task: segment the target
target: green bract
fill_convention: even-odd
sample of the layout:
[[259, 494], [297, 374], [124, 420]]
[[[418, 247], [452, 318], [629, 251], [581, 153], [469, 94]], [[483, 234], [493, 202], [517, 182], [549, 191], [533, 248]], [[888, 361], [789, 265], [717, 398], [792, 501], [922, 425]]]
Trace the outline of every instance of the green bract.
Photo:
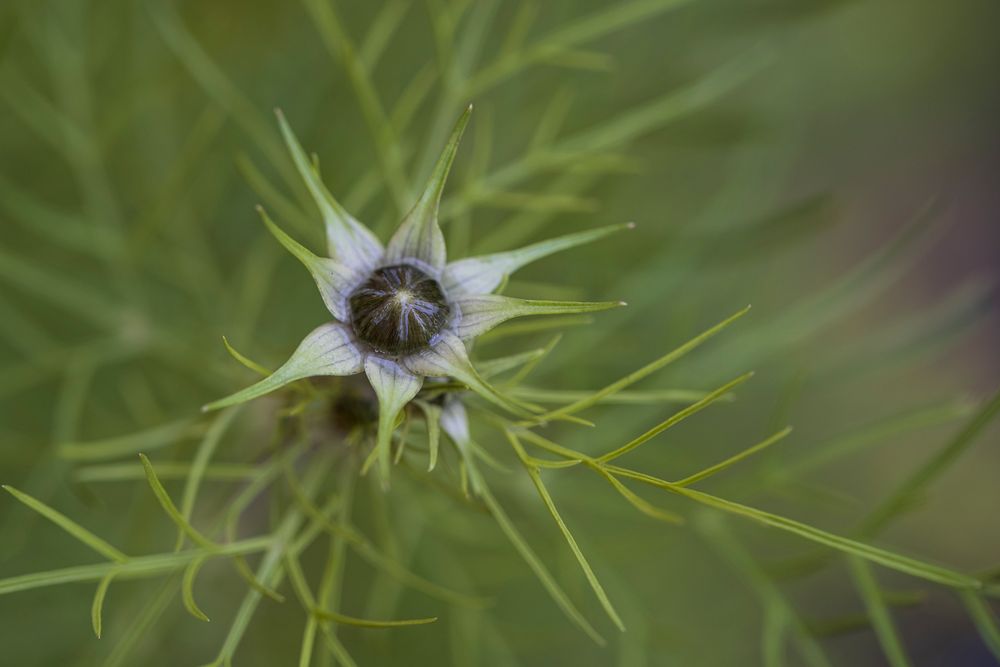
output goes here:
[[[552, 239], [517, 250], [448, 262], [445, 242], [437, 218], [442, 191], [472, 109], [471, 105], [458, 121], [424, 191], [386, 245], [341, 207], [325, 186], [280, 111], [277, 115], [285, 141], [297, 168], [322, 215], [326, 229], [329, 257], [318, 257], [282, 231], [261, 207], [260, 214], [271, 233], [308, 268], [334, 321], [322, 325], [307, 335], [285, 364], [263, 380], [228, 397], [205, 406], [206, 411], [242, 403], [274, 391], [294, 381], [313, 376], [344, 376], [365, 373], [380, 403], [376, 445], [382, 480], [388, 480], [391, 435], [400, 412], [419, 392], [426, 377], [451, 378], [463, 384], [483, 398], [518, 416], [529, 417], [531, 408], [496, 391], [471, 364], [467, 348], [473, 339], [508, 320], [519, 316], [591, 312], [622, 306], [622, 302], [579, 302], [522, 300], [494, 294], [511, 272], [546, 255], [591, 241], [631, 225], [611, 226]], [[450, 400], [443, 411], [442, 427], [459, 442], [468, 430], [460, 404]]]

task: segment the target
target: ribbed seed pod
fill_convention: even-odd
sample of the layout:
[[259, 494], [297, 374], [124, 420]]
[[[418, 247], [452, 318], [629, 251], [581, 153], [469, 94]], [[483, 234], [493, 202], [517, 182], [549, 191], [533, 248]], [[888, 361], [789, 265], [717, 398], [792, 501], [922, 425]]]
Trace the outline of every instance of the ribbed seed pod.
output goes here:
[[451, 311], [442, 289], [436, 280], [408, 263], [379, 268], [350, 297], [351, 318], [355, 335], [379, 353], [395, 356], [405, 355], [427, 348], [433, 339], [447, 324]]

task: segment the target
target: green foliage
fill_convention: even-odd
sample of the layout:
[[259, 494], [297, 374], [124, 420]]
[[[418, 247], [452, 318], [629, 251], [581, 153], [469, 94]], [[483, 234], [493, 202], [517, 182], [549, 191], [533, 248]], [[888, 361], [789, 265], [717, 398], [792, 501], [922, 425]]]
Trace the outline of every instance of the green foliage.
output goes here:
[[[812, 43], [854, 44], [835, 3], [628, 1], [615, 3], [458, 1], [355, 3], [315, 0], [272, 7], [145, 0], [126, 7], [54, 0], [0, 9], [0, 106], [10, 113], [0, 132], [0, 463], [10, 497], [0, 511], [0, 629], [5, 659], [17, 664], [99, 665], [616, 664], [730, 665], [757, 651], [763, 664], [835, 665], [858, 653], [848, 635], [872, 633], [878, 662], [906, 666], [924, 642], [908, 622], [913, 606], [939, 604], [927, 591], [946, 588], [961, 602], [961, 626], [1000, 661], [996, 573], [981, 571], [996, 499], [975, 471], [996, 469], [989, 437], [1000, 409], [1000, 392], [982, 400], [965, 397], [975, 379], [952, 353], [960, 336], [981, 325], [993, 284], [981, 278], [939, 293], [933, 307], [908, 305], [899, 283], [919, 293], [927, 257], [960, 226], [945, 227], [933, 202], [886, 235], [847, 214], [834, 194], [801, 192], [801, 184], [827, 183], [826, 162], [801, 141], [837, 114], [863, 125], [827, 88], [834, 72], [818, 68]], [[492, 328], [470, 348], [471, 362], [438, 367], [445, 379], [416, 388], [376, 383], [390, 409], [373, 413], [371, 392], [350, 378], [282, 378], [273, 397], [200, 415], [198, 407], [266, 375], [324, 314], [294, 256], [319, 275], [319, 247], [363, 216], [383, 235], [414, 206], [425, 178], [436, 173], [416, 217], [436, 208], [445, 173], [434, 164], [456, 117], [471, 100], [477, 108], [440, 207], [450, 260], [486, 255], [465, 274], [501, 286], [475, 313]], [[890, 54], [916, 51], [880, 38], [887, 50], [858, 55], [873, 78]], [[934, 26], [922, 2], [892, 10]], [[287, 228], [255, 221], [258, 202]], [[847, 142], [845, 133], [812, 139], [822, 145]], [[471, 431], [455, 417], [456, 404], [470, 415]]]

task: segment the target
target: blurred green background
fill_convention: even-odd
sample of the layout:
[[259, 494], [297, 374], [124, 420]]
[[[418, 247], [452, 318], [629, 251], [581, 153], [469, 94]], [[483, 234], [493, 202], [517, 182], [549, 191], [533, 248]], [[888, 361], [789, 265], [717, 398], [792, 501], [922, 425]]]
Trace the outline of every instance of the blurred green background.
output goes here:
[[[131, 554], [169, 551], [175, 532], [141, 478], [88, 483], [80, 467], [104, 462], [67, 459], [65, 444], [110, 438], [196, 418], [198, 406], [245, 384], [251, 376], [228, 357], [219, 337], [268, 366], [278, 364], [325, 313], [307, 276], [260, 226], [253, 205], [262, 201], [293, 235], [318, 251], [323, 229], [288, 164], [271, 111], [281, 106], [308, 150], [317, 152], [325, 181], [351, 212], [385, 236], [406, 208], [464, 103], [477, 105], [447, 190], [444, 214], [452, 257], [509, 248], [565, 232], [633, 220], [638, 230], [533, 265], [512, 279], [508, 293], [532, 298], [623, 299], [631, 305], [571, 327], [532, 378], [532, 385], [594, 390], [676, 346], [749, 302], [753, 312], [706, 347], [643, 383], [643, 389], [709, 389], [750, 369], [758, 372], [733, 403], [715, 406], [635, 453], [628, 465], [673, 480], [733, 454], [788, 423], [796, 430], [784, 443], [710, 481], [713, 492], [844, 535], [950, 441], [997, 384], [1000, 164], [999, 8], [989, 0], [733, 0], [328, 2], [6, 0], [0, 13], [0, 479], [29, 492]], [[816, 551], [808, 542], [734, 518], [716, 518], [677, 498], [647, 496], [690, 517], [687, 526], [669, 527], [642, 516], [592, 476], [570, 470], [545, 476], [553, 494], [630, 630], [620, 636], [605, 618], [526, 478], [497, 479], [511, 515], [569, 593], [610, 640], [602, 649], [567, 622], [489, 518], [418, 480], [402, 481], [383, 497], [362, 480], [357, 512], [376, 542], [421, 575], [496, 599], [485, 612], [450, 607], [348, 561], [342, 601], [344, 612], [377, 617], [440, 616], [435, 625], [386, 631], [345, 628], [340, 633], [359, 664], [724, 665], [813, 664], [800, 650], [806, 636], [836, 665], [887, 664], [841, 557], [799, 577], [786, 564]], [[113, 584], [106, 600], [104, 637], [95, 640], [88, 621], [93, 585], [71, 584], [0, 596], [0, 663], [14, 665], [200, 665], [216, 656], [246, 585], [227, 568], [211, 563], [198, 578], [198, 601], [213, 621], [204, 625], [187, 615], [167, 578]], [[882, 546], [977, 574], [1000, 565], [998, 430], [993, 426], [935, 471], [914, 505], [873, 540]], [[904, 601], [892, 614], [914, 665], [996, 665], [959, 598], [942, 588], [876, 568], [882, 589]], [[0, 577], [96, 562], [93, 554], [10, 498], [0, 498]], [[296, 665], [304, 615], [294, 602], [264, 602], [236, 654], [235, 665]], [[596, 429], [561, 426], [554, 432], [581, 452], [602, 453], [659, 422], [675, 407], [660, 405], [603, 407], [593, 412]], [[267, 413], [250, 407], [217, 458], [252, 465], [261, 451]], [[153, 461], [189, 460], [199, 424], [182, 423]], [[196, 520], [218, 516], [236, 487], [220, 481], [202, 490]], [[484, 343], [485, 358], [543, 345], [551, 332]], [[249, 536], [267, 529], [266, 502], [242, 524]], [[476, 424], [482, 445], [509, 458], [503, 439]]]

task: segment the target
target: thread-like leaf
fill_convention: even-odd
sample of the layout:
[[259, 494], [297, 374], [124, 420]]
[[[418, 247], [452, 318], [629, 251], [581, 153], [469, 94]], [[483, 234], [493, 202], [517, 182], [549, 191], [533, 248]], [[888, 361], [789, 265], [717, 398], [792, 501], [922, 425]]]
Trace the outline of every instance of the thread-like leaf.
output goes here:
[[911, 663], [907, 656], [901, 639], [896, 629], [875, 578], [867, 562], [857, 557], [848, 557], [848, 565], [855, 583], [864, 602], [868, 615], [884, 654], [892, 667], [909, 667]]
[[863, 535], [873, 535], [889, 521], [910, 505], [913, 499], [932, 481], [955, 462], [1000, 412], [1000, 390], [999, 388], [971, 419], [947, 445], [938, 451], [909, 477], [865, 519], [860, 531]]
[[170, 3], [153, 3], [148, 7], [154, 25], [162, 36], [166, 44], [176, 55], [207, 95], [213, 99], [248, 133], [267, 155], [274, 165], [278, 165], [287, 182], [300, 187], [285, 167], [287, 163], [279, 141], [275, 138], [270, 126], [258, 112], [258, 107], [247, 98], [225, 74], [221, 68], [214, 62], [186, 28]]
[[624, 623], [608, 597], [604, 589], [557, 508], [537, 469], [532, 466], [526, 453], [514, 433], [509, 430], [505, 433], [523, 463], [526, 470], [548, 511], [557, 525], [579, 565], [595, 595], [609, 617], [621, 632], [625, 631]]
[[160, 481], [148, 457], [140, 452], [139, 457], [145, 471], [147, 480], [158, 502], [169, 517], [177, 526], [180, 530], [202, 548], [215, 551], [218, 547], [214, 542], [203, 535], [183, 516], [174, 503]]
[[503, 533], [532, 570], [545, 589], [568, 618], [579, 627], [597, 644], [603, 646], [606, 642], [571, 601], [539, 558], [524, 539], [493, 495], [477, 470], [473, 467], [469, 467], [469, 474], [474, 477], [474, 484], [478, 489], [479, 496], [484, 502]]
[[611, 485], [622, 497], [642, 513], [654, 519], [674, 524], [680, 524], [684, 523], [683, 518], [676, 514], [662, 509], [653, 505], [624, 485], [621, 481], [605, 470], [602, 466], [596, 465], [595, 468]]
[[[219, 443], [239, 412], [239, 406], [235, 406], [219, 415], [208, 430], [205, 436], [199, 445], [183, 490], [180, 513], [183, 518], [190, 521], [200, 485], [210, 461]], [[183, 544], [184, 538], [184, 531], [179, 531], [175, 549], [179, 550]]]
[[[205, 536], [192, 525], [176, 506], [160, 481], [149, 459], [143, 453], [139, 455], [149, 484], [162, 508], [178, 527], [182, 535], [187, 535], [194, 543], [211, 552], [219, 552], [220, 546]], [[283, 601], [284, 597], [272, 590], [262, 583], [254, 574], [240, 554], [233, 558], [233, 563], [237, 571], [254, 590], [279, 602]]]
[[345, 27], [339, 15], [335, 4], [324, 0], [304, 0], [303, 4], [309, 12], [327, 50], [344, 68], [375, 146], [377, 163], [397, 209], [402, 210], [408, 193], [408, 184], [402, 169], [402, 158], [399, 148], [400, 143], [389, 120], [370, 72], [356, 46], [351, 31]]
[[537, 421], [550, 420], [563, 415], [572, 414], [588, 408], [617, 393], [685, 355], [730, 325], [749, 311], [750, 305], [741, 310], [678, 347], [636, 371], [612, 383], [584, 398], [540, 416]]
[[60, 444], [57, 449], [59, 455], [63, 458], [75, 461], [86, 461], [116, 458], [134, 455], [141, 450], [150, 451], [163, 448], [200, 433], [202, 429], [189, 419], [183, 419], [126, 435], [94, 441], [65, 443]]
[[7, 485], [1, 487], [23, 504], [58, 526], [81, 542], [102, 555], [116, 562], [123, 563], [129, 560], [128, 556], [107, 542], [92, 533], [56, 510], [27, 494]]
[[[636, 405], [667, 403], [694, 403], [704, 398], [708, 392], [698, 390], [678, 389], [666, 389], [662, 390], [638, 391], [621, 391], [600, 400], [597, 404]], [[591, 391], [569, 390], [555, 390], [522, 385], [509, 388], [510, 394], [540, 403], [569, 404], [589, 397], [595, 392]], [[720, 396], [719, 401], [733, 401], [733, 396]]]
[[956, 588], [967, 589], [977, 589], [982, 587], [982, 582], [972, 576], [912, 558], [822, 530], [795, 520], [744, 505], [647, 475], [615, 466], [606, 466], [615, 475], [631, 478], [672, 492], [704, 505], [755, 520], [761, 523], [792, 533], [809, 540], [913, 576]]
[[779, 442], [789, 435], [792, 431], [792, 427], [786, 427], [757, 444], [750, 447], [729, 458], [702, 470], [674, 483], [679, 486], [688, 486], [714, 475], [739, 462]]
[[390, 620], [378, 620], [358, 618], [323, 609], [312, 609], [311, 612], [321, 619], [362, 628], [391, 628], [430, 624], [437, 621], [437, 617], [432, 617], [412, 619]]
[[43, 267], [30, 262], [21, 257], [0, 250], [0, 278], [12, 282], [38, 299], [47, 301], [103, 329], [114, 328], [122, 319], [122, 312], [119, 306], [102, 294], [88, 287], [85, 282], [70, 276], [63, 276], [51, 266]]
[[485, 379], [498, 375], [513, 369], [521, 367], [538, 358], [545, 353], [544, 347], [502, 357], [486, 360], [476, 362], [476, 366], [481, 376]]
[[92, 602], [91, 615], [92, 627], [96, 637], [100, 639], [102, 635], [102, 615], [104, 601], [109, 587], [112, 581], [118, 573], [114, 570], [112, 570], [100, 580]]
[[550, 316], [543, 319], [520, 321], [506, 324], [506, 326], [492, 330], [477, 339], [478, 343], [492, 342], [498, 340], [517, 336], [530, 335], [541, 332], [569, 327], [585, 326], [594, 323], [594, 318], [587, 316]]
[[571, 22], [537, 39], [535, 43], [528, 47], [506, 50], [492, 63], [483, 68], [469, 83], [470, 92], [481, 92], [518, 72], [526, 66], [551, 58], [553, 54], [568, 51], [577, 46], [651, 17], [659, 13], [685, 5], [688, 0], [635, 0], [617, 4]]
[[235, 349], [231, 344], [226, 336], [222, 336], [222, 340], [227, 351], [237, 362], [260, 375], [265, 376], [270, 375], [273, 371], [253, 361]]
[[[539, 354], [530, 359], [508, 380], [504, 383], [508, 387], [516, 387], [528, 377], [552, 352], [562, 340], [562, 334], [560, 333], [552, 337]], [[542, 407], [538, 407], [540, 412]]]
[[[316, 600], [309, 586], [299, 563], [297, 554], [289, 552], [285, 556], [285, 567], [293, 587], [301, 603], [308, 613], [308, 617], [303, 639], [303, 649], [300, 655], [300, 665], [309, 665], [306, 657], [312, 650], [310, 636], [314, 634], [317, 627], [322, 631], [332, 654], [336, 656], [343, 665], [354, 665], [353, 660], [344, 647], [332, 632], [327, 623], [317, 623], [322, 617], [314, 611], [316, 604]], [[328, 559], [327, 567], [329, 567], [332, 559]], [[319, 594], [323, 596], [322, 589]]]
[[760, 600], [764, 610], [765, 622], [762, 632], [761, 647], [766, 667], [784, 665], [784, 637], [788, 631], [792, 632], [804, 663], [812, 667], [832, 667], [821, 646], [811, 634], [805, 622], [774, 581], [769, 578], [751, 555], [735, 537], [720, 516], [702, 513], [694, 524], [701, 533], [716, 545], [718, 553], [742, 575]]
[[990, 608], [979, 594], [970, 590], [963, 590], [958, 592], [962, 602], [974, 623], [984, 643], [996, 659], [1000, 662], [1000, 627], [994, 614]]
[[321, 629], [329, 651], [344, 667], [358, 667], [357, 663], [352, 658], [344, 645], [327, 625], [322, 625]]
[[[818, 638], [835, 637], [871, 627], [870, 618], [866, 612], [836, 615], [819, 621], [813, 621], [809, 623], [810, 632]], [[927, 595], [924, 591], [900, 592], [883, 591], [883, 597], [885, 604], [891, 607], [911, 607], [919, 605], [926, 601]]]
[[[99, 581], [112, 571], [116, 571], [118, 579], [148, 578], [177, 570], [184, 567], [194, 559], [207, 552], [203, 548], [145, 556], [136, 556], [123, 563], [113, 562], [71, 567], [16, 576], [0, 580], [0, 595], [68, 583], [92, 581]], [[270, 536], [262, 536], [222, 545], [212, 555], [225, 556], [243, 555], [266, 550], [273, 542]]]
[[200, 609], [195, 600], [193, 590], [194, 583], [201, 568], [210, 556], [207, 554], [192, 561], [185, 570], [182, 582], [182, 597], [184, 605], [188, 612], [197, 619], [205, 622], [209, 622], [209, 617]]
[[912, 432], [951, 422], [959, 418], [968, 416], [972, 411], [972, 405], [967, 401], [954, 401], [943, 404], [908, 410], [861, 426], [828, 440], [803, 449], [803, 457], [783, 464], [779, 472], [783, 477], [794, 478], [817, 468], [875, 445]]
[[599, 462], [605, 463], [615, 459], [633, 450], [659, 434], [714, 403], [734, 388], [753, 377], [753, 373], [747, 373], [723, 385], [695, 403], [681, 410], [626, 444], [597, 458]]
[[[82, 483], [128, 481], [145, 479], [145, 471], [140, 463], [116, 463], [80, 467], [73, 472], [73, 479]], [[258, 466], [251, 464], [211, 464], [206, 466], [202, 474], [204, 480], [239, 482], [255, 479], [260, 472]], [[160, 479], [188, 479], [192, 469], [191, 462], [180, 461], [160, 462], [157, 467], [157, 473]]]
[[[284, 571], [283, 563], [288, 549], [304, 520], [303, 512], [295, 506], [286, 511], [273, 532], [273, 536], [257, 567], [254, 577], [258, 581], [276, 585]], [[216, 657], [216, 662], [220, 664], [230, 664], [263, 597], [260, 591], [253, 589], [247, 592], [237, 610], [223, 644]], [[317, 491], [321, 482], [325, 479], [332, 463], [331, 457], [320, 454], [314, 459], [303, 481], [303, 488], [307, 497], [312, 497]], [[277, 465], [277, 470], [281, 471], [281, 466]]]
[[331, 535], [343, 539], [362, 559], [401, 583], [431, 596], [453, 604], [473, 608], [483, 608], [487, 603], [487, 599], [449, 589], [422, 577], [407, 569], [399, 563], [381, 552], [370, 540], [357, 530], [346, 524], [334, 521], [330, 516], [333, 510], [322, 510], [309, 500], [302, 491], [300, 482], [290, 473], [289, 484], [295, 499], [313, 520], [324, 527]]

